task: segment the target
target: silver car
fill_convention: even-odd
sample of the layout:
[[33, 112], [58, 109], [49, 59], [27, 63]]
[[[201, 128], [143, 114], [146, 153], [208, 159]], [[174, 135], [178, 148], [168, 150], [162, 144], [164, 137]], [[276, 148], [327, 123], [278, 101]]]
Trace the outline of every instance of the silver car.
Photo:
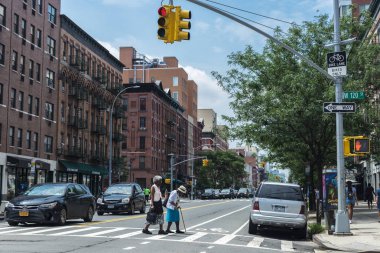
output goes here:
[[257, 190], [252, 202], [252, 206], [249, 223], [249, 234], [256, 234], [259, 227], [274, 227], [295, 230], [298, 236], [302, 238], [305, 238], [307, 234], [307, 222], [306, 207], [303, 195], [300, 186], [295, 184], [280, 183], [274, 182], [263, 182]]

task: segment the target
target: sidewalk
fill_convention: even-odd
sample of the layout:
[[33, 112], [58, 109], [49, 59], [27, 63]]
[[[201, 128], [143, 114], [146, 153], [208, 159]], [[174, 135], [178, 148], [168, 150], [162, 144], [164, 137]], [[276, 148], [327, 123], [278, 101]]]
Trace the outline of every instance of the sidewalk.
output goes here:
[[376, 206], [374, 205], [372, 210], [368, 209], [367, 203], [360, 201], [358, 206], [354, 207], [354, 213], [352, 223], [350, 226], [350, 229], [353, 234], [348, 236], [342, 236], [328, 235], [327, 231], [322, 234], [318, 234], [313, 236], [313, 241], [321, 246], [326, 249], [332, 250], [336, 250], [346, 252], [380, 252], [380, 224], [378, 216], [378, 212]]

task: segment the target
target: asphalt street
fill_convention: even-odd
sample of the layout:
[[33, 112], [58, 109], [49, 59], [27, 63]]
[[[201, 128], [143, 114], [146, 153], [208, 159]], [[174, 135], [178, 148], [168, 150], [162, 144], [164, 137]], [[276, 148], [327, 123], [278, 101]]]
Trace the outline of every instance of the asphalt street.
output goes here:
[[[125, 252], [158, 253], [162, 252], [185, 253], [232, 253], [230, 251], [247, 252], [313, 252], [318, 246], [312, 242], [300, 240], [293, 236], [291, 232], [287, 231], [282, 232], [262, 231], [257, 235], [249, 235], [248, 230], [248, 219], [251, 200], [245, 199], [237, 199], [233, 200], [204, 200], [184, 201], [181, 205], [186, 228], [186, 234], [157, 235], [158, 226], [151, 226], [152, 236], [141, 233], [145, 221], [146, 215], [137, 212], [133, 215], [124, 214], [120, 215], [106, 214], [102, 216], [95, 216], [93, 222], [87, 223], [80, 220], [69, 221], [65, 226], [48, 226], [29, 224], [11, 227], [5, 222], [0, 222], [0, 252], [9, 253], [38, 253], [66, 253], [70, 252], [87, 253]], [[181, 230], [185, 229], [181, 220]], [[174, 223], [171, 229], [175, 230]]]

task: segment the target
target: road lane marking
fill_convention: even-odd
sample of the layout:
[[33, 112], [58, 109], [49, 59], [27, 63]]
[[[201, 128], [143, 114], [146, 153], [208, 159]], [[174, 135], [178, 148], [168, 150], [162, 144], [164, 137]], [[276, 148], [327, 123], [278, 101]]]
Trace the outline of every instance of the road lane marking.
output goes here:
[[48, 235], [50, 236], [54, 236], [67, 235], [81, 232], [91, 230], [98, 229], [102, 227], [85, 227], [87, 228], [76, 229], [68, 231], [52, 234]]
[[236, 237], [236, 235], [230, 234], [232, 235], [227, 235], [219, 239], [212, 244], [226, 244], [230, 241]]
[[165, 234], [167, 235], [156, 235], [149, 238], [151, 240], [159, 240], [163, 238], [168, 236], [170, 234]]
[[180, 240], [180, 241], [185, 242], [192, 242], [204, 236], [205, 235], [207, 235], [207, 233], [203, 232], [198, 232], [194, 234], [185, 238]]
[[264, 238], [260, 237], [256, 237], [256, 236], [245, 246], [249, 247], [253, 247], [256, 248], [260, 247], [261, 244], [264, 240]]
[[216, 246], [209, 246], [208, 249], [211, 249], [215, 247]]
[[14, 230], [10, 231], [1, 231], [0, 234], [15, 233], [17, 233], [21, 231], [26, 231], [35, 229], [39, 229], [41, 227], [33, 227], [31, 228], [18, 228]]
[[144, 242], [139, 243], [144, 245], [146, 244], [149, 244], [151, 242], [146, 241]]
[[114, 238], [126, 238], [134, 236], [142, 233], [142, 231], [140, 230], [138, 231], [132, 232], [117, 236], [113, 237]]
[[97, 236], [106, 234], [118, 231], [124, 230], [127, 228], [115, 228], [111, 229], [105, 230], [98, 232], [82, 235], [79, 236], [88, 237], [97, 237]]
[[53, 231], [59, 230], [73, 228], [71, 227], [66, 227], [62, 226], [64, 227], [58, 227], [46, 229], [35, 231], [23, 233], [20, 235], [31, 235], [41, 233]]
[[247, 225], [249, 221], [246, 221], [244, 224], [235, 231], [231, 234], [234, 235], [235, 235]]
[[189, 227], [188, 230], [191, 230], [192, 229], [203, 225], [214, 221], [224, 217], [232, 214], [243, 210], [251, 206], [249, 205], [247, 206], [246, 206], [240, 209], [234, 211], [217, 217], [202, 223]]
[[127, 248], [123, 248], [123, 250], [131, 250], [137, 248], [135, 247], [125, 247]]
[[294, 251], [293, 244], [293, 242], [291, 241], [287, 241], [281, 240], [281, 250], [286, 251]]

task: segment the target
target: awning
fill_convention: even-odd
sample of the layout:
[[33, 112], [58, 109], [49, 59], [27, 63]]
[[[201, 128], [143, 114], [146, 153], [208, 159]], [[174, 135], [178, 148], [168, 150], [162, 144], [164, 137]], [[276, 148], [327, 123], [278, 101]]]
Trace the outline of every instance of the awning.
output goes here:
[[108, 170], [105, 167], [101, 166], [93, 165], [89, 164], [79, 163], [63, 160], [59, 160], [59, 161], [63, 166], [67, 172], [76, 172], [86, 174], [102, 175], [106, 175], [108, 174]]
[[40, 160], [35, 160], [35, 168], [38, 169], [50, 170], [50, 164]]
[[19, 157], [7, 156], [7, 165], [9, 166], [25, 168], [30, 168], [31, 164], [31, 160], [29, 159], [21, 158]]

